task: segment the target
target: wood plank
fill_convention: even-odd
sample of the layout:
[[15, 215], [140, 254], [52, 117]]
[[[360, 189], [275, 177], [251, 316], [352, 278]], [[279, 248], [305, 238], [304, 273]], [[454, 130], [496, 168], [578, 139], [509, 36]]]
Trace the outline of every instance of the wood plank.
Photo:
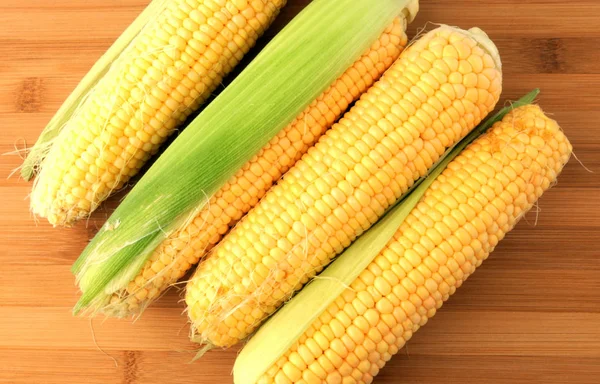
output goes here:
[[597, 27], [597, 15], [600, 8], [600, 3], [594, 0], [578, 0], [565, 2], [561, 0], [507, 0], [486, 2], [484, 7], [480, 0], [465, 0], [448, 2], [444, 0], [420, 1], [421, 11], [409, 30], [414, 32], [427, 22], [434, 23], [444, 23], [458, 26], [462, 28], [479, 27], [495, 38], [509, 36], [537, 38], [592, 37], [600, 37], [600, 31]]
[[[166, 311], [156, 307], [149, 308], [140, 320], [133, 323], [129, 320], [75, 317], [71, 313], [71, 306], [65, 307], [53, 306], [47, 307], [39, 306], [15, 306], [3, 305], [0, 309], [2, 324], [0, 328], [0, 348], [9, 348], [80, 349], [93, 350], [99, 347], [104, 350], [156, 350], [163, 351], [196, 350], [197, 346], [188, 340], [187, 318], [181, 315], [182, 310]], [[40, 319], [44, 320], [40, 327]]]
[[553, 357], [497, 356], [482, 355], [478, 356], [455, 356], [419, 355], [411, 351], [409, 354], [403, 353], [388, 363], [386, 367], [378, 376], [377, 380], [382, 383], [441, 384], [463, 384], [467, 383], [482, 384], [508, 383], [515, 384], [545, 384], [549, 383], [562, 384], [596, 384], [600, 368], [597, 358], [572, 358], [567, 356]]
[[0, 370], [0, 383], [8, 382], [15, 384], [43, 383], [48, 384], [64, 384], [66, 378], [74, 383], [100, 384], [113, 383], [131, 384], [136, 383], [153, 384], [176, 383], [209, 383], [222, 382], [223, 372], [229, 372], [236, 355], [236, 350], [213, 352], [203, 359], [211, 369], [207, 369], [203, 364], [189, 364], [193, 354], [176, 351], [163, 352], [151, 351], [108, 351], [108, 356], [97, 350], [79, 350], [75, 353], [68, 350], [46, 350], [42, 349], [30, 350], [17, 349], [7, 350], [0, 349], [0, 360], [8, 365]]
[[495, 355], [506, 356], [518, 355], [535, 356], [560, 356], [564, 355], [594, 358], [600, 358], [600, 330], [597, 326], [600, 320], [600, 314], [582, 313], [537, 313], [513, 311], [484, 310], [458, 311], [446, 308], [430, 321], [425, 332], [418, 332], [409, 345], [409, 353], [428, 354], [432, 353], [457, 356]]
[[[96, 351], [79, 351], [75, 354], [65, 351], [33, 350], [0, 350], [0, 360], [14, 362], [12, 366], [0, 371], [0, 382], [8, 382], [16, 384], [28, 384], [32, 382], [51, 384], [64, 384], [65, 376], [78, 383], [103, 384], [108, 382], [127, 383], [126, 376], [130, 383], [163, 384], [168, 382], [183, 383], [189, 382], [204, 383], [213, 383], [221, 378], [213, 371], [228, 371], [233, 363], [235, 351], [211, 353], [204, 358], [215, 369], [208, 371], [199, 364], [189, 364], [176, 352], [125, 351], [110, 354], [117, 360], [117, 367], [110, 358]], [[424, 384], [458, 384], [469, 383], [492, 384], [501, 382], [515, 384], [545, 384], [550, 382], [558, 384], [572, 384], [574, 376], [571, 372], [583, 369], [576, 377], [578, 384], [596, 384], [600, 369], [595, 358], [509, 356], [495, 356], [483, 355], [476, 358], [468, 356], [422, 355], [412, 352], [403, 353], [394, 358], [378, 376], [378, 382]], [[524, 372], [522, 366], [528, 366]]]

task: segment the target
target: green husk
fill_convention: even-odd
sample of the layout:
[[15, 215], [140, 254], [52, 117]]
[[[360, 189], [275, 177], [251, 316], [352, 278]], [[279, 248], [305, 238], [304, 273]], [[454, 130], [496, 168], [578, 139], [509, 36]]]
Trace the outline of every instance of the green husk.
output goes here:
[[376, 257], [391, 239], [434, 181], [460, 152], [513, 109], [533, 102], [540, 91], [536, 89], [511, 105], [504, 108], [476, 128], [465, 138], [449, 150], [445, 154], [430, 171], [427, 176], [419, 180], [405, 198], [392, 207], [378, 223], [362, 235], [320, 274], [307, 285], [267, 321], [248, 342], [237, 357], [233, 371], [235, 384], [254, 384], [298, 339], [306, 330], [329, 306], [338, 297], [342, 294]]
[[141, 31], [152, 20], [164, 9], [167, 0], [152, 0], [150, 3], [93, 66], [67, 98], [42, 132], [34, 146], [30, 149], [21, 169], [21, 176], [27, 181], [31, 180], [37, 172], [41, 162], [48, 152], [53, 142], [65, 125], [101, 78], [106, 74], [113, 64]]
[[315, 0], [306, 7], [257, 57], [190, 125], [149, 170], [124, 200], [74, 264], [73, 269], [83, 294], [74, 309], [75, 314], [84, 309], [94, 311], [102, 307], [113, 292], [123, 288], [138, 272], [155, 247], [171, 232], [187, 219], [190, 213], [214, 193], [244, 164], [354, 62], [401, 12], [411, 19], [419, 6], [417, 0], [378, 0], [376, 7], [371, 0]]

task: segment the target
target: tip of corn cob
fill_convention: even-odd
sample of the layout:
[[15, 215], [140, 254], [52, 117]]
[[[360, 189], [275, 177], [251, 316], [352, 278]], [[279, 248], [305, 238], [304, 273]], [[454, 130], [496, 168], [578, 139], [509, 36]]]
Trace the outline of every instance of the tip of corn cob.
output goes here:
[[502, 62], [500, 56], [499, 51], [497, 47], [484, 31], [477, 27], [471, 27], [466, 33], [476, 41], [483, 49], [487, 51], [494, 60], [497, 67], [500, 69], [502, 68]]
[[482, 49], [490, 55], [496, 65], [497, 69], [502, 70], [502, 63], [499, 51], [495, 44], [483, 30], [477, 27], [473, 27], [467, 30], [457, 27], [451, 26], [444, 24], [440, 24], [439, 27], [441, 29], [448, 29], [459, 33], [467, 36], [473, 39], [478, 45]]

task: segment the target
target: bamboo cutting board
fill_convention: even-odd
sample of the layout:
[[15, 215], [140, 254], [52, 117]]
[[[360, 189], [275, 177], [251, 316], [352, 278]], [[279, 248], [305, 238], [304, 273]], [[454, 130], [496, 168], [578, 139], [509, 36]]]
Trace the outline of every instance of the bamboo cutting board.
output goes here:
[[[600, 233], [600, 36], [600, 0], [515, 0], [493, 1], [459, 0], [421, 0], [421, 12], [410, 28], [410, 37], [429, 20], [467, 28], [476, 25], [486, 31], [499, 46], [504, 65], [504, 99], [513, 99], [534, 88], [541, 87], [540, 105], [560, 122], [572, 142], [578, 159], [595, 173], [589, 173], [575, 158], [567, 165], [557, 185], [542, 198], [538, 212], [531, 212], [506, 239], [487, 262], [383, 370], [376, 383], [598, 383], [600, 378], [600, 253], [596, 243]], [[0, 157], [0, 383], [229, 383], [236, 350], [213, 351], [198, 362], [189, 365], [195, 346], [187, 340], [188, 330], [179, 293], [173, 290], [135, 322], [71, 317], [70, 310], [78, 295], [69, 267], [122, 196], [116, 196], [87, 222], [70, 229], [54, 229], [44, 222], [34, 223], [28, 209], [29, 185], [10, 173], [22, 163], [15, 153]], [[14, 152], [33, 144], [44, 125], [92, 64], [142, 9], [148, 0], [1, 0], [0, 5], [0, 154]], [[269, 33], [274, 33], [310, 1], [292, 0]]]

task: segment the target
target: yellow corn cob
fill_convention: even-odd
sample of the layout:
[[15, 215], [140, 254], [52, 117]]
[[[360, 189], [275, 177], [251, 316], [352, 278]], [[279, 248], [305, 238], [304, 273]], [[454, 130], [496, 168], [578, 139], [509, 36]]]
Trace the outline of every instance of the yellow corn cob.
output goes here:
[[421, 177], [446, 150], [469, 132], [494, 108], [501, 91], [501, 65], [494, 45], [481, 30], [465, 31], [445, 26], [428, 33], [401, 54], [400, 58], [336, 125], [326, 133], [242, 221], [217, 245], [208, 259], [198, 267], [195, 275], [188, 284], [186, 297], [194, 340], [217, 346], [230, 346], [247, 336], [271, 313], [373, 223]]
[[122, 187], [158, 149], [168, 135], [210, 96], [226, 74], [231, 71], [276, 16], [286, 0], [169, 0], [164, 10], [142, 30], [140, 34], [115, 62], [108, 73], [96, 86], [57, 138], [44, 161], [31, 195], [31, 209], [35, 215], [46, 217], [53, 225], [69, 225], [77, 220], [88, 216], [113, 191]]
[[461, 153], [434, 182], [384, 249], [347, 289], [314, 322], [293, 346], [259, 379], [258, 383], [325, 383], [342, 382], [369, 383], [385, 364], [442, 305], [488, 256], [503, 237], [535, 203], [546, 189], [555, 183], [558, 175], [571, 154], [572, 147], [556, 122], [546, 117], [537, 106], [529, 105], [514, 110]]
[[407, 42], [405, 17], [398, 17], [362, 57], [356, 62], [287, 127], [274, 138], [203, 206], [191, 221], [180, 230], [171, 235], [155, 250], [139, 273], [126, 288], [114, 294], [108, 306], [103, 309], [103, 313], [120, 316], [137, 313], [180, 278], [207, 253], [236, 222], [252, 208], [272, 185], [296, 162], [363, 92], [370, 87], [397, 58]]

